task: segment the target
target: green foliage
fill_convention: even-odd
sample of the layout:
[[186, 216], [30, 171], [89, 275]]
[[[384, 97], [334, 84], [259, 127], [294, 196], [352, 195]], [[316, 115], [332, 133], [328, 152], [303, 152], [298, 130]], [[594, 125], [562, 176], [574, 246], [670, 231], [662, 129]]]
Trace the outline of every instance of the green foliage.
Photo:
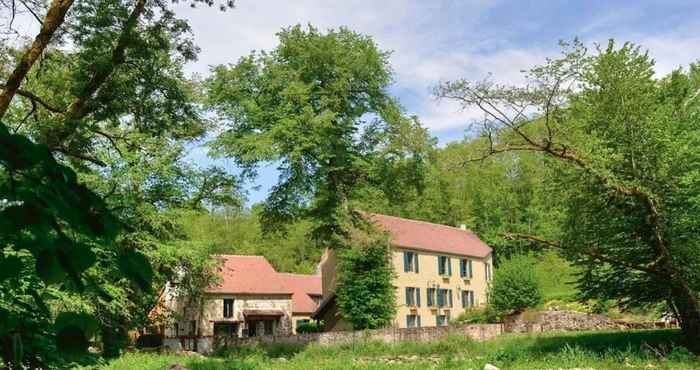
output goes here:
[[620, 369], [620, 367], [669, 369], [696, 368], [700, 365], [697, 358], [678, 345], [680, 334], [676, 331], [658, 330], [660, 331], [557, 333], [534, 335], [518, 335], [504, 336], [490, 341], [476, 342], [464, 337], [451, 337], [427, 343], [411, 342], [388, 344], [377, 342], [358, 341], [344, 345], [320, 346], [258, 346], [222, 353], [218, 357], [200, 358], [193, 356], [185, 356], [139, 353], [131, 353], [108, 364], [104, 368], [110, 370], [140, 368], [145, 370], [162, 369], [172, 364], [179, 363], [191, 369], [283, 369], [287, 370], [322, 369], [414, 369], [431, 367], [457, 369], [482, 369], [487, 362], [506, 369], [594, 368], [599, 369]]
[[227, 209], [215, 212], [185, 211], [178, 212], [178, 219], [187, 240], [193, 243], [192, 248], [204, 248], [210, 253], [221, 254], [262, 255], [266, 257], [278, 271], [303, 273], [310, 274], [314, 272], [320, 259], [321, 251], [309, 236], [312, 226], [311, 222], [303, 221], [288, 224], [283, 232], [279, 231], [264, 232], [258, 211], [255, 207], [252, 211], [232, 209]]
[[308, 322], [300, 324], [296, 327], [296, 331], [298, 334], [309, 333], [323, 332], [323, 326], [322, 324], [318, 324], [315, 322]]
[[[0, 264], [3, 268], [0, 301], [3, 320], [0, 338], [3, 359], [18, 363], [17, 357], [30, 367], [48, 367], [62, 363], [56, 348], [83, 349], [86, 340], [95, 341], [105, 355], [117, 355], [125, 347], [127, 331], [144, 323], [162, 285], [174, 271], [157, 263], [160, 251], [183, 237], [180, 227], [167, 213], [173, 208], [202, 208], [241, 205], [238, 181], [218, 168], [198, 169], [184, 161], [185, 147], [201, 136], [209, 125], [200, 115], [195, 84], [184, 76], [183, 65], [194, 58], [197, 50], [192, 42], [187, 23], [175, 17], [168, 2], [147, 2], [141, 12], [133, 1], [77, 1], [42, 56], [42, 62], [30, 70], [20, 89], [26, 92], [15, 96], [0, 126]], [[55, 326], [53, 321], [68, 312], [94, 317], [98, 330], [88, 335], [80, 334], [74, 325]], [[5, 80], [24, 51], [3, 45], [0, 60], [0, 79]], [[45, 9], [38, 6], [35, 12], [41, 16]]]
[[488, 291], [489, 299], [489, 303], [498, 314], [508, 314], [512, 312], [519, 312], [527, 308], [537, 307], [542, 301], [542, 296], [540, 290], [539, 283], [533, 263], [532, 257], [521, 255], [515, 255], [510, 258], [502, 262], [494, 276]]
[[[457, 97], [462, 104], [478, 106], [494, 119], [483, 122], [481, 132], [487, 143], [484, 148], [486, 156], [516, 150], [544, 154], [543, 161], [551, 172], [548, 197], [560, 206], [559, 233], [551, 236], [559, 242], [546, 244], [561, 249], [569, 260], [583, 271], [579, 280], [580, 299], [610, 299], [625, 307], [642, 307], [665, 303], [679, 315], [690, 347], [700, 353], [700, 280], [696, 274], [700, 269], [700, 255], [692, 230], [698, 230], [698, 180], [700, 130], [698, 125], [700, 69], [696, 64], [659, 79], [654, 76], [654, 61], [639, 47], [628, 43], [618, 46], [613, 41], [591, 53], [579, 42], [565, 46], [563, 55], [529, 71], [528, 88], [499, 86], [489, 81], [474, 82], [461, 80], [443, 84], [435, 90], [440, 97]], [[536, 118], [508, 114], [509, 108], [539, 112]]]
[[337, 250], [338, 256], [336, 301], [342, 317], [353, 325], [354, 329], [371, 329], [384, 327], [390, 324], [396, 313], [395, 298], [395, 289], [392, 283], [394, 275], [391, 259], [390, 248], [387, 235], [381, 234], [373, 230], [357, 229], [352, 234], [350, 246]]
[[466, 310], [459, 315], [454, 321], [458, 323], [495, 323], [499, 321], [499, 315], [490, 304], [483, 308], [475, 308]]
[[387, 52], [381, 51], [371, 38], [343, 28], [322, 33], [310, 25], [307, 29], [296, 26], [279, 31], [280, 46], [270, 52], [253, 53], [232, 66], [216, 66], [206, 84], [209, 104], [228, 125], [212, 144], [216, 153], [232, 158], [249, 174], [254, 174], [260, 163], [276, 162], [281, 173], [280, 180], [272, 189], [265, 203], [263, 218], [269, 229], [299, 218], [311, 218], [314, 222], [314, 233], [319, 241], [327, 245], [333, 245], [333, 238], [347, 235], [341, 226], [350, 221], [348, 203], [355, 189], [376, 174], [383, 174], [374, 167], [385, 164], [376, 162], [389, 156], [399, 159], [412, 154], [412, 149], [421, 147], [408, 140], [404, 146], [394, 137], [410, 137], [412, 132], [424, 140], [427, 135], [416, 120], [404, 117], [396, 101], [390, 97], [387, 90], [392, 78]]

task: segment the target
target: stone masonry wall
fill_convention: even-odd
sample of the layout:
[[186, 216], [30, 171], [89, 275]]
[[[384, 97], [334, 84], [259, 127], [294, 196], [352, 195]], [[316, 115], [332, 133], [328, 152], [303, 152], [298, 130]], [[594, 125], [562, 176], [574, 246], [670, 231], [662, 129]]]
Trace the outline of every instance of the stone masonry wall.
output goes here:
[[317, 343], [323, 345], [345, 344], [355, 341], [378, 341], [386, 343], [395, 343], [405, 341], [427, 342], [439, 340], [451, 335], [467, 336], [478, 341], [492, 339], [503, 333], [503, 324], [462, 324], [440, 327], [404, 328], [393, 328], [359, 331], [344, 331], [313, 333], [307, 333], [290, 336], [262, 336], [250, 338], [234, 338], [220, 337], [215, 339], [214, 348], [236, 347], [261, 343], [269, 344], [273, 343], [296, 344], [304, 344]]
[[511, 316], [504, 319], [504, 331], [511, 333], [542, 332], [587, 331], [596, 330], [618, 330], [641, 329], [649, 329], [654, 328], [654, 323], [632, 323], [619, 320], [615, 320], [602, 315], [591, 314], [572, 311], [541, 311], [537, 312], [527, 312]]

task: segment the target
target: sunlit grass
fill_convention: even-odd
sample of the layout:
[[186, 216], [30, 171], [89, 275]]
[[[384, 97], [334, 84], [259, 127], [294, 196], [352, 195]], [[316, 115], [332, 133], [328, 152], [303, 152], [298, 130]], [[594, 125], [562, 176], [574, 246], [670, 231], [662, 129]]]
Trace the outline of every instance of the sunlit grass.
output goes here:
[[285, 346], [281, 345], [252, 347], [229, 351], [208, 357], [129, 353], [102, 368], [114, 370], [131, 369], [164, 369], [173, 364], [181, 364], [191, 369], [359, 369], [421, 369], [429, 368], [450, 369], [482, 369], [487, 362], [504, 369], [535, 369], [584, 368], [607, 369], [633, 368], [676, 369], [700, 369], [700, 360], [679, 346], [680, 332], [672, 330], [650, 331], [618, 332], [588, 332], [532, 335], [507, 335], [492, 341], [477, 342], [461, 337], [450, 337], [443, 340], [430, 343], [405, 342], [400, 344], [389, 344], [373, 342], [357, 342], [345, 345], [329, 346], [312, 345], [306, 346]]

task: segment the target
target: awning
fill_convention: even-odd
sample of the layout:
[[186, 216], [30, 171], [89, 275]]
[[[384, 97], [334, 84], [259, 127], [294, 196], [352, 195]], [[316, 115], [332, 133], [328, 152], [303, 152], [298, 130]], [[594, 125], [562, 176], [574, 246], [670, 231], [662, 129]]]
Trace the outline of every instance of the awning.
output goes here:
[[243, 314], [246, 319], [257, 318], [264, 318], [279, 317], [284, 316], [284, 312], [281, 310], [264, 310], [258, 309], [256, 310], [243, 310]]

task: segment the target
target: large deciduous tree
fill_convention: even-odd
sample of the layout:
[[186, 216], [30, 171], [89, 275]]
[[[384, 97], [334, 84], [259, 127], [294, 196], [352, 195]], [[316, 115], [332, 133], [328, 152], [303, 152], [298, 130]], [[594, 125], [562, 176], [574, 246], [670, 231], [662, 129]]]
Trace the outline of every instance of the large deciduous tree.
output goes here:
[[678, 70], [660, 79], [654, 78], [653, 61], [640, 48], [627, 43], [618, 48], [612, 41], [592, 55], [577, 41], [561, 56], [529, 71], [527, 86], [501, 86], [489, 81], [473, 82], [462, 80], [445, 83], [436, 88], [437, 96], [480, 108], [488, 118], [481, 125], [485, 152], [481, 158], [512, 151], [531, 151], [543, 154], [554, 171], [551, 180], [557, 185], [551, 198], [560, 200], [565, 214], [560, 240], [552, 241], [533, 235], [508, 235], [558, 248], [585, 271], [578, 284], [588, 298], [615, 299], [628, 306], [665, 302], [676, 312], [690, 349], [700, 353], [700, 306], [698, 302], [700, 287], [700, 251], [697, 231], [700, 227], [700, 167], [700, 131], [699, 108], [700, 70], [694, 64], [686, 71]]
[[231, 66], [217, 66], [207, 83], [210, 105], [227, 124], [226, 130], [215, 139], [213, 147], [217, 153], [234, 158], [238, 164], [252, 174], [260, 163], [279, 163], [280, 177], [267, 199], [264, 215], [269, 224], [299, 218], [311, 218], [316, 222], [315, 236], [326, 244], [331, 244], [334, 237], [347, 235], [342, 226], [349, 221], [349, 202], [357, 185], [371, 181], [376, 164], [394, 155], [422, 160], [415, 150], [393, 150], [387, 142], [399, 136], [407, 138], [406, 130], [417, 134], [423, 142], [430, 141], [417, 120], [403, 116], [401, 108], [388, 92], [392, 77], [388, 59], [389, 53], [380, 50], [371, 38], [343, 28], [322, 33], [310, 26], [306, 29], [296, 25], [278, 33], [280, 45], [271, 52], [254, 53]]
[[[54, 349], [84, 350], [92, 334], [101, 339], [105, 355], [119, 354], [128, 330], [141, 322], [158, 291], [151, 289], [155, 277], [167, 278], [167, 266], [157, 266], [154, 276], [149, 259], [157, 262], [158, 245], [178, 237], [178, 227], [163, 214], [170, 207], [188, 207], [237, 202], [237, 182], [217, 169], [199, 171], [182, 162], [185, 142], [201, 136], [208, 125], [200, 116], [194, 100], [195, 90], [182, 71], [183, 64], [197, 56], [186, 22], [175, 17], [169, 1], [80, 1], [56, 0], [48, 3], [29, 1], [21, 2], [42, 25], [30, 46], [3, 44], [0, 62], [0, 263], [4, 271], [0, 285], [0, 342], [3, 365], [39, 367], [60, 366], [62, 360]], [[15, 1], [2, 4], [1, 12], [13, 13], [3, 19], [14, 19]]]

